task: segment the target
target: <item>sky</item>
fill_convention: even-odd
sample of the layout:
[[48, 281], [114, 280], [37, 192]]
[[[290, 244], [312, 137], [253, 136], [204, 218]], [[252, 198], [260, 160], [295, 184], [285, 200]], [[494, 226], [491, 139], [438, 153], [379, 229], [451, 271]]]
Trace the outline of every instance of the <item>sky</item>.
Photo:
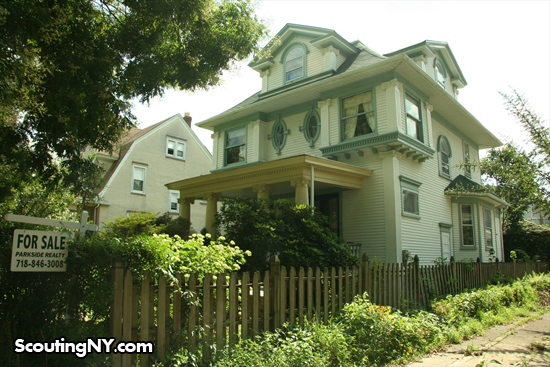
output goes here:
[[[528, 99], [532, 108], [550, 128], [550, 0], [528, 1], [374, 1], [357, 0], [353, 1], [315, 0], [303, 1], [283, 0], [258, 0], [256, 14], [268, 27], [269, 36], [261, 42], [262, 47], [288, 23], [292, 23], [332, 29], [349, 41], [359, 40], [378, 53], [385, 54], [428, 40], [447, 42], [468, 84], [459, 92], [458, 101], [496, 136], [504, 142], [513, 141], [523, 146], [526, 137], [516, 120], [507, 113], [500, 92], [509, 94], [513, 88]], [[193, 129], [208, 149], [212, 151], [211, 131], [194, 126], [195, 124], [225, 111], [261, 89], [261, 79], [258, 73], [247, 66], [253, 55], [249, 59], [236, 64], [232, 70], [224, 72], [221, 84], [208, 90], [192, 93], [184, 91], [168, 90], [163, 97], [152, 100], [149, 105], [135, 103], [133, 111], [138, 120], [138, 127], [143, 128], [179, 113], [189, 112], [193, 118]]]

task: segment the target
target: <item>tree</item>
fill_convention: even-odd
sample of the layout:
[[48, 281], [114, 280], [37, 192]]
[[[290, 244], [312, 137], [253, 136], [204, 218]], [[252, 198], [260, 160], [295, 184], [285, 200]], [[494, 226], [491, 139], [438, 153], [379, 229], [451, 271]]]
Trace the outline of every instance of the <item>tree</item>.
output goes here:
[[0, 165], [8, 174], [0, 177], [0, 201], [14, 192], [22, 181], [33, 175], [46, 184], [62, 183], [70, 188], [86, 186], [77, 172], [84, 166], [89, 167], [82, 154], [85, 147], [101, 150], [110, 150], [123, 131], [134, 124], [135, 118], [131, 113], [131, 99], [138, 98], [142, 103], [162, 94], [165, 88], [195, 90], [217, 84], [223, 70], [229, 69], [233, 62], [244, 59], [256, 49], [256, 44], [266, 30], [253, 14], [253, 8], [248, 0], [223, 1], [205, 0], [48, 0], [14, 0], [0, 2]]
[[548, 170], [550, 159], [550, 131], [542, 122], [540, 116], [534, 113], [527, 99], [514, 90], [510, 95], [500, 93], [504, 98], [506, 107], [509, 113], [516, 118], [521, 127], [529, 134], [531, 150], [527, 151], [511, 143], [507, 144], [503, 147], [490, 149], [487, 155], [480, 163], [481, 169], [487, 188], [507, 201], [510, 205], [505, 214], [505, 226], [508, 228], [518, 223], [522, 220], [525, 213], [530, 207], [541, 210], [545, 213], [550, 212], [550, 178]]

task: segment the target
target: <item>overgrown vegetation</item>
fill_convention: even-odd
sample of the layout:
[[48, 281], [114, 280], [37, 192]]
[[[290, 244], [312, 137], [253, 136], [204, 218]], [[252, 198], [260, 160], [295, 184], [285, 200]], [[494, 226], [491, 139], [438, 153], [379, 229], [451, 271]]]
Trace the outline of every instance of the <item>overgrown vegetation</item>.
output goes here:
[[312, 322], [306, 323], [304, 327], [288, 326], [274, 332], [268, 332], [253, 339], [243, 340], [231, 348], [219, 352], [214, 360], [200, 362], [200, 356], [181, 351], [163, 366], [189, 366], [202, 365], [230, 367], [244, 366], [267, 367], [306, 366], [377, 366], [404, 363], [429, 352], [479, 333], [488, 327], [539, 311], [542, 305], [548, 305], [548, 294], [550, 290], [550, 274], [538, 275], [533, 274], [510, 284], [492, 285], [486, 288], [446, 297], [432, 303], [432, 312], [420, 311], [405, 313], [389, 307], [373, 305], [366, 295], [358, 297], [327, 325]]
[[306, 205], [296, 205], [285, 200], [262, 200], [241, 198], [223, 200], [221, 208], [217, 214], [217, 225], [220, 231], [228, 238], [236, 242], [243, 249], [248, 250], [253, 254], [247, 262], [244, 269], [248, 271], [266, 270], [273, 254], [278, 254], [282, 266], [291, 267], [338, 267], [353, 266], [357, 264], [357, 257], [352, 254], [342, 239], [329, 229], [326, 217]]

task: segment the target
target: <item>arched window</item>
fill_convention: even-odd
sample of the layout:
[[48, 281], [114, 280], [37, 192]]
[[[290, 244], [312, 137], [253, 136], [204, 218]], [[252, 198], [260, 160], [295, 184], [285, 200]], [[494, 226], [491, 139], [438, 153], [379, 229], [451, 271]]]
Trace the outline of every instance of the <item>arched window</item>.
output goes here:
[[439, 171], [440, 175], [447, 178], [451, 179], [450, 166], [450, 159], [452, 155], [451, 148], [450, 144], [447, 138], [443, 135], [441, 135], [438, 140], [438, 144], [439, 166]]
[[306, 73], [305, 69], [306, 63], [306, 58], [307, 48], [302, 44], [297, 44], [287, 49], [287, 50], [283, 56], [284, 64], [284, 81], [285, 83], [289, 82], [305, 77]]
[[447, 74], [446, 71], [445, 67], [441, 59], [437, 58], [436, 58], [434, 62], [435, 78], [438, 83], [444, 88], [445, 86], [445, 82]]
[[300, 131], [303, 131], [305, 139], [309, 142], [311, 148], [313, 147], [315, 142], [318, 138], [320, 133], [321, 125], [319, 116], [316, 111], [311, 110], [306, 116], [304, 122], [304, 126], [300, 127]]

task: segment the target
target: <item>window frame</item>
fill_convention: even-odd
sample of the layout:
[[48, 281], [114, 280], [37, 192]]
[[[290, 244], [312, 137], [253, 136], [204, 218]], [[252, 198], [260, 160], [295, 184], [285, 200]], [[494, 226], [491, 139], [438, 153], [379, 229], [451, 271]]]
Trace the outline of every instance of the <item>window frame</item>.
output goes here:
[[[287, 135], [290, 134], [290, 130], [288, 129], [284, 120], [278, 117], [272, 128], [272, 133], [268, 136], [268, 140], [272, 140], [272, 144], [278, 155], [280, 155], [282, 150], [286, 143]], [[277, 136], [279, 127], [283, 130], [281, 132], [282, 134], [281, 139], [282, 139], [279, 143]]]
[[[477, 248], [476, 243], [475, 215], [474, 204], [468, 203], [459, 203], [460, 229], [460, 243], [461, 249], [468, 250], [474, 250]], [[471, 210], [470, 212], [471, 220], [471, 224], [464, 224], [463, 212], [462, 208], [468, 206], [469, 206]], [[466, 227], [471, 227], [472, 239], [472, 245], [466, 245], [464, 241], [465, 240], [464, 229]]]
[[[229, 130], [226, 130], [224, 136], [224, 166], [227, 166], [246, 163], [247, 157], [246, 158], [247, 150], [247, 126], [243, 125]], [[234, 148], [244, 146], [243, 159], [238, 161], [232, 162], [228, 162], [228, 150]], [[228, 136], [230, 132], [236, 131], [242, 129], [244, 134], [243, 139], [243, 143], [239, 144], [228, 145]], [[240, 152], [239, 155], [240, 157]]]
[[[142, 164], [138, 164], [134, 163], [132, 166], [132, 174], [131, 189], [131, 193], [144, 195], [146, 194], [147, 172], [147, 166]], [[143, 172], [142, 189], [140, 190], [135, 189], [136, 174], [136, 170], [142, 170]]]
[[[307, 59], [308, 49], [303, 43], [299, 42], [295, 42], [288, 46], [282, 55], [280, 61], [283, 65], [283, 71], [282, 75], [283, 79], [283, 85], [289, 84], [306, 78], [307, 72]], [[302, 53], [300, 57], [302, 58], [301, 65], [288, 70], [288, 63], [299, 58], [297, 57], [291, 60], [287, 60], [292, 51], [297, 49], [301, 50]], [[288, 80], [288, 73], [297, 70], [301, 68], [301, 75], [293, 78]]]
[[[180, 206], [179, 201], [180, 195], [180, 191], [178, 190], [169, 190], [169, 202], [168, 211], [171, 213], [179, 213]], [[172, 200], [172, 196], [175, 195], [176, 195], [176, 209], [172, 209], [172, 204], [174, 203]]]
[[[314, 147], [315, 143], [320, 136], [321, 126], [321, 121], [320, 117], [318, 113], [312, 109], [311, 111], [306, 114], [303, 125], [298, 129], [303, 132], [305, 140], [308, 142], [310, 147]], [[315, 134], [311, 137], [310, 130], [310, 124], [311, 118], [315, 118], [317, 125], [317, 129]]]
[[463, 149], [464, 169], [464, 175], [468, 178], [472, 178], [472, 170], [470, 165], [471, 163], [470, 145], [467, 142], [463, 141]]
[[[166, 148], [165, 153], [166, 157], [182, 160], [185, 160], [186, 152], [186, 140], [173, 137], [167, 136], [166, 141]], [[169, 152], [170, 148], [169, 145], [171, 141], [174, 145], [172, 154]], [[181, 150], [182, 154], [180, 157], [178, 154], [179, 150], [180, 152]], [[183, 149], [178, 149], [181, 144], [182, 148]]]
[[[448, 139], [445, 135], [440, 135], [438, 139], [438, 143], [439, 175], [448, 179], [451, 179], [452, 176], [451, 171], [451, 163], [450, 165], [452, 154], [452, 150], [451, 145]], [[444, 169], [443, 154], [447, 154], [447, 161], [448, 159], [447, 167], [448, 173], [444, 173]], [[448, 152], [444, 152], [443, 146], [446, 145], [448, 148]]]
[[[359, 91], [359, 92], [348, 95], [341, 97], [339, 102], [340, 114], [341, 141], [349, 140], [354, 139], [359, 139], [363, 137], [372, 136], [377, 134], [376, 104], [375, 95], [375, 91], [373, 87], [368, 89]], [[370, 93], [371, 97], [372, 108], [366, 111], [359, 112], [355, 114], [348, 116], [344, 116], [344, 101], [346, 100], [366, 93]], [[354, 118], [358, 118], [365, 115], [366, 123], [372, 131], [367, 133], [356, 135], [346, 138], [346, 130], [345, 128], [346, 120]], [[371, 125], [368, 121], [368, 115], [372, 115], [373, 120]]]
[[[423, 123], [423, 119], [422, 100], [419, 98], [408, 92], [405, 92], [404, 99], [405, 112], [406, 128], [406, 134], [412, 138], [419, 141], [423, 143], [424, 141]], [[416, 102], [415, 106], [418, 107], [418, 118], [410, 114], [409, 114], [407, 102], [412, 103], [407, 97], [408, 97]], [[413, 121], [415, 126], [415, 130], [417, 136], [410, 133], [409, 124], [409, 120]]]
[[[401, 202], [401, 212], [402, 216], [409, 217], [417, 219], [421, 219], [420, 212], [420, 187], [422, 183], [418, 181], [408, 177], [401, 175], [400, 178]], [[405, 194], [413, 194], [415, 210], [411, 212], [406, 209], [405, 204]]]

